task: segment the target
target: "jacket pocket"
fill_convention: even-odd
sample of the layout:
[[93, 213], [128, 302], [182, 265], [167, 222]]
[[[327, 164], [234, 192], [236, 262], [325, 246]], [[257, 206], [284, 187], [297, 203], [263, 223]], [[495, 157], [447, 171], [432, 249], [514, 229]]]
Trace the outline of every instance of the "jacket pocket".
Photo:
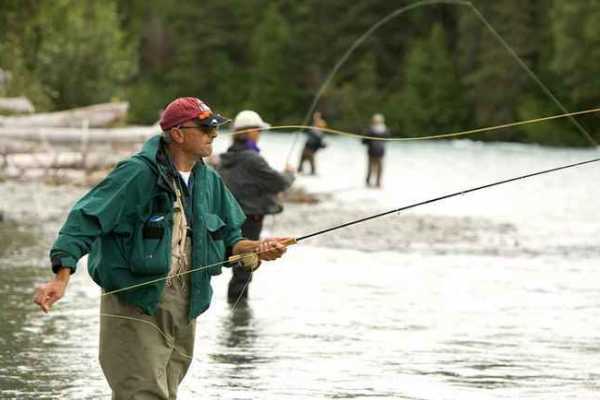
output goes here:
[[[209, 214], [211, 213], [205, 215], [205, 221], [208, 234], [207, 258], [208, 264], [213, 264], [225, 261], [225, 253], [224, 232], [226, 228], [225, 222], [216, 214]], [[212, 275], [217, 275], [221, 274], [221, 265], [212, 267], [207, 271]]]
[[170, 268], [172, 227], [171, 216], [167, 213], [151, 214], [146, 220], [137, 227], [133, 235], [133, 246], [130, 261], [130, 266], [132, 273], [140, 275], [148, 275], [167, 274]]

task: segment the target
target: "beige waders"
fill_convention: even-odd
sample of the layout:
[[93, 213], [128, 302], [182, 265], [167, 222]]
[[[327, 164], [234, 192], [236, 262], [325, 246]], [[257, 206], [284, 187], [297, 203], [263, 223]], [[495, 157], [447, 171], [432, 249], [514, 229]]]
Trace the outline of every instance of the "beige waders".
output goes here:
[[135, 400], [176, 399], [178, 387], [185, 375], [192, 361], [195, 335], [195, 320], [188, 321], [190, 294], [190, 275], [172, 276], [190, 268], [191, 260], [191, 243], [186, 238], [187, 223], [178, 190], [174, 213], [171, 270], [155, 316], [149, 316], [141, 312], [137, 307], [123, 303], [115, 294], [102, 296], [101, 305], [100, 344], [100, 363], [113, 393], [112, 400]]

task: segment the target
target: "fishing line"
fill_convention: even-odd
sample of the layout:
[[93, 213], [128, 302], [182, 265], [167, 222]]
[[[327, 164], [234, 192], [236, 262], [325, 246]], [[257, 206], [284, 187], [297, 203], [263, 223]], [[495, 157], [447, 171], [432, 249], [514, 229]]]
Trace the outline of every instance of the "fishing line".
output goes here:
[[[370, 34], [393, 18], [409, 10], [426, 5], [445, 4], [463, 5], [471, 8], [476, 15], [500, 42], [511, 55], [516, 59], [518, 63], [564, 113], [561, 117], [568, 117], [592, 144], [598, 146], [596, 142], [580, 123], [572, 117], [579, 113], [570, 113], [537, 76], [521, 59], [478, 10], [470, 2], [455, 0], [426, 0], [409, 5], [395, 11], [379, 21], [363, 34], [349, 49], [333, 68], [315, 96], [302, 125], [295, 127], [305, 129], [309, 119], [329, 82], [352, 53]], [[536, 172], [464, 190], [366, 217], [325, 229], [290, 240], [287, 245], [295, 244], [300, 241], [387, 215], [476, 191], [539, 175], [545, 174], [594, 162], [600, 161], [600, 158]], [[402, 140], [420, 140], [456, 136], [496, 129], [506, 128], [510, 126], [516, 126], [531, 122], [525, 122], [500, 125], [490, 129], [484, 128], [468, 131], [417, 138], [398, 138]], [[106, 292], [102, 296], [136, 288], [167, 279], [164, 277], [128, 287]], [[197, 268], [174, 275], [179, 276], [233, 262], [230, 258], [224, 261]], [[166, 334], [151, 322], [131, 317], [108, 314], [101, 314], [101, 316], [138, 320], [153, 325], [165, 338], [169, 344]], [[298, 138], [297, 132], [287, 157], [288, 163]], [[534, 122], [555, 118], [549, 116], [545, 119], [539, 119]], [[363, 136], [343, 132], [344, 134], [359, 137]], [[235, 261], [239, 261], [245, 255], [239, 255]], [[186, 357], [193, 359], [190, 355], [181, 354]], [[329, 129], [320, 128], [325, 131], [334, 131]], [[335, 133], [342, 134], [342, 130]], [[281, 130], [285, 127], [276, 127]], [[287, 126], [288, 129], [293, 126]]]
[[[388, 215], [394, 213], [398, 213], [410, 209], [469, 193], [512, 182], [528, 178], [588, 164], [600, 161], [600, 158], [593, 159], [531, 173], [459, 191], [394, 209], [362, 218], [324, 229], [295, 238], [290, 239], [284, 244], [287, 246], [295, 244], [301, 241], [354, 225]], [[129, 320], [139, 321], [150, 325], [158, 331], [163, 337], [168, 345], [186, 358], [193, 359], [193, 356], [184, 353], [175, 348], [170, 337], [155, 324], [151, 321], [128, 316], [104, 313], [100, 313], [100, 317], [119, 318]], [[227, 260], [180, 273], [173, 276], [181, 276], [193, 272], [219, 265], [240, 261], [246, 255], [236, 255]], [[120, 292], [167, 279], [166, 277], [101, 294], [103, 296]], [[240, 301], [242, 294], [240, 294], [232, 308], [233, 313]], [[245, 289], [249, 282], [247, 282], [244, 288]]]
[[[571, 118], [575, 115], [582, 115], [600, 112], [600, 108], [594, 108], [579, 111], [542, 117], [492, 126], [473, 129], [455, 132], [427, 135], [428, 136], [393, 138], [388, 138], [376, 137], [328, 128], [317, 128], [323, 131], [348, 137], [361, 138], [382, 141], [413, 141], [439, 139], [446, 138], [464, 136], [472, 134], [497, 130], [558, 119], [567, 117]], [[244, 133], [257, 129], [262, 131], [269, 130], [306, 129], [315, 128], [314, 126], [306, 125], [282, 125], [266, 128], [258, 128], [246, 129], [228, 133], [224, 135], [232, 135]]]
[[[466, 5], [470, 3], [458, 0], [426, 0], [414, 3], [396, 10], [380, 20], [365, 32], [355, 41], [334, 66], [321, 86], [313, 99], [312, 103], [305, 116], [303, 125], [307, 125], [310, 117], [314, 113], [317, 104], [325, 90], [337, 72], [359, 45], [367, 39], [372, 33], [391, 20], [405, 12], [422, 6], [438, 4], [459, 4]], [[289, 164], [289, 160], [293, 151], [299, 135], [296, 133], [291, 147], [286, 159], [286, 164]]]
[[175, 344], [173, 343], [173, 339], [162, 330], [154, 323], [151, 321], [139, 318], [122, 315], [113, 314], [105, 313], [100, 313], [100, 317], [116, 318], [121, 319], [141, 322], [145, 323], [149, 325], [159, 332], [164, 339], [167, 345], [172, 349], [176, 351], [181, 355], [186, 358], [193, 360], [193, 356], [188, 355], [176, 348]]
[[[513, 57], [517, 62], [540, 87], [548, 97], [550, 97], [554, 103], [558, 106], [563, 113], [569, 113], [569, 112], [550, 90], [516, 53], [486, 19], [472, 3], [468, 3], [468, 5], [479, 18], [488, 28], [498, 40]], [[576, 119], [571, 116], [568, 117], [577, 128], [589, 141], [593, 146], [598, 146], [598, 143], [594, 140], [590, 134]]]
[[270, 250], [266, 250], [262, 252], [248, 253], [233, 256], [226, 260], [211, 264], [195, 268], [190, 270], [167, 276], [155, 279], [138, 284], [106, 292], [100, 296], [104, 296], [121, 292], [145, 286], [150, 284], [185, 275], [195, 272], [204, 270], [223, 265], [230, 263], [236, 263], [247, 257], [252, 257], [256, 254], [262, 254], [263, 252], [267, 252]]
[[[133, 321], [138, 321], [149, 325], [157, 331], [163, 338], [168, 346], [172, 349], [176, 351], [182, 356], [193, 361], [194, 357], [183, 352], [176, 347], [171, 337], [152, 321], [144, 319], [123, 315], [104, 313], [100, 312], [100, 317], [109, 318], [115, 318]], [[102, 294], [101, 297], [108, 295], [113, 295], [121, 291], [127, 290], [175, 277], [184, 275], [188, 273], [210, 268], [218, 264], [222, 265], [227, 263], [236, 262], [252, 254], [243, 255], [231, 257], [226, 261], [197, 268], [193, 270], [187, 271], [170, 276], [146, 282], [142, 284], [132, 286], [108, 292]], [[244, 292], [250, 284], [250, 278], [245, 284], [241, 292], [232, 307], [232, 312], [235, 312]], [[261, 255], [261, 252], [256, 253]], [[254, 274], [251, 271], [251, 276]]]
[[[185, 275], [192, 272], [203, 270], [219, 265], [223, 265], [229, 263], [238, 262], [248, 256], [252, 256], [252, 253], [231, 257], [227, 260], [205, 266], [200, 267], [169, 276], [149, 281], [139, 284], [115, 290], [101, 294], [101, 297], [118, 293], [123, 291], [141, 287], [149, 284]], [[138, 321], [149, 325], [159, 332], [168, 346], [184, 357], [192, 360], [195, 358], [191, 355], [189, 355], [176, 348], [172, 338], [151, 320], [144, 319], [123, 315], [104, 313], [100, 312], [100, 318], [116, 318], [133, 321]], [[235, 311], [241, 299], [244, 292], [249, 285], [250, 281], [249, 279], [245, 284], [242, 291], [231, 308], [233, 313]], [[263, 252], [258, 252], [255, 254], [260, 254]], [[252, 277], [253, 272], [251, 272]]]
[[242, 289], [237, 297], [237, 298], [232, 307], [231, 311], [233, 312], [235, 311], [243, 296], [249, 286], [251, 280], [253, 275], [253, 271], [250, 271], [250, 276], [246, 281], [244, 284]]
[[[401, 142], [429, 140], [456, 137], [502, 129], [547, 121], [557, 119], [568, 117], [572, 118], [573, 115], [581, 115], [599, 112], [600, 108], [594, 108], [579, 111], [542, 117], [523, 121], [519, 121], [510, 123], [449, 133], [436, 134], [418, 137], [388, 138], [376, 137], [328, 128], [318, 128], [323, 131], [343, 136], [380, 141]], [[230, 135], [241, 134], [256, 130], [265, 131], [296, 129], [309, 129], [315, 127], [304, 125], [282, 125], [278, 126], [273, 126], [266, 128], [252, 128], [224, 133], [219, 135]], [[341, 191], [337, 189], [327, 192], [323, 192], [318, 194], [326, 194]]]
[[[296, 238], [290, 238], [287, 242], [283, 243], [286, 246], [292, 245], [309, 238], [315, 237], [323, 234], [387, 215], [403, 211], [469, 193], [512, 182], [536, 176], [554, 172], [600, 161], [600, 157], [575, 163], [539, 171], [471, 188], [466, 189], [423, 201], [369, 216], [351, 221], [338, 225], [301, 236]], [[226, 260], [219, 262], [196, 268], [173, 275], [170, 277], [176, 277], [185, 275], [194, 272], [230, 263], [234, 263], [238, 262], [244, 258], [254, 256], [254, 254], [261, 254], [261, 251], [256, 253], [249, 253], [233, 256]], [[167, 277], [162, 277], [153, 280], [103, 293], [103, 296], [137, 288], [167, 279]], [[263, 252], [268, 252], [268, 249]]]
[[[492, 34], [526, 72], [538, 85], [543, 91], [565, 114], [570, 114], [568, 111], [552, 92], [526, 64], [472, 3], [468, 1], [454, 0], [424, 0], [396, 10], [380, 20], [359, 37], [337, 62], [329, 73], [313, 99], [311, 106], [309, 108], [302, 125], [307, 125], [310, 117], [315, 110], [318, 102], [322, 96], [325, 90], [339, 69], [348, 59], [358, 46], [363, 42], [376, 30], [394, 18], [410, 10], [423, 6], [442, 4], [446, 4], [466, 6], [470, 8], [481, 22], [489, 29]], [[592, 145], [598, 146], [598, 144], [581, 124], [570, 115], [570, 120]], [[298, 139], [299, 133], [294, 134], [294, 138], [286, 159], [286, 164], [288, 164]]]

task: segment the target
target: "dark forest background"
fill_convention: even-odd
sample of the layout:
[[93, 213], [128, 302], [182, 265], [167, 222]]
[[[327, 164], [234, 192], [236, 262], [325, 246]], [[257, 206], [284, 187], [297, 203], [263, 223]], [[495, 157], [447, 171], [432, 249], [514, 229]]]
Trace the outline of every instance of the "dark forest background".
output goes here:
[[[130, 101], [129, 123], [154, 123], [162, 107], [175, 96], [199, 96], [220, 112], [229, 116], [244, 108], [255, 109], [272, 123], [302, 123], [319, 88], [335, 64], [363, 33], [388, 14], [416, 1], [364, 0], [211, 0], [180, 2], [161, 0], [0, 0], [0, 68], [12, 74], [0, 96], [26, 95], [40, 110], [57, 110], [115, 100]], [[415, 8], [385, 24], [360, 45], [335, 76], [317, 105], [333, 128], [363, 131], [373, 113], [382, 112], [395, 136], [420, 136], [488, 126], [562, 113], [468, 7], [448, 3]], [[600, 0], [476, 0], [472, 2], [511, 47], [570, 112], [600, 106]], [[517, 141], [553, 145], [585, 146], [591, 143], [566, 118], [473, 136], [477, 140]], [[600, 118], [597, 114], [577, 119], [600, 142]]]

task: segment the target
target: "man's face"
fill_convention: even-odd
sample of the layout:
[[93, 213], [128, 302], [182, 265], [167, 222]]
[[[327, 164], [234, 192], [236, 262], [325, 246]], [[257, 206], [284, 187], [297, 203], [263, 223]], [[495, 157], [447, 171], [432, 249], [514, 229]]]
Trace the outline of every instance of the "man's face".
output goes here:
[[197, 157], [198, 160], [202, 158], [210, 156], [212, 153], [212, 142], [218, 136], [217, 128], [210, 128], [198, 126], [195, 122], [187, 122], [178, 128], [183, 132], [184, 139], [182, 145], [182, 149], [189, 155]]
[[250, 130], [247, 134], [248, 139], [252, 140], [253, 141], [257, 144], [260, 137], [260, 133], [261, 133], [260, 129], [255, 128], [255, 129]]

